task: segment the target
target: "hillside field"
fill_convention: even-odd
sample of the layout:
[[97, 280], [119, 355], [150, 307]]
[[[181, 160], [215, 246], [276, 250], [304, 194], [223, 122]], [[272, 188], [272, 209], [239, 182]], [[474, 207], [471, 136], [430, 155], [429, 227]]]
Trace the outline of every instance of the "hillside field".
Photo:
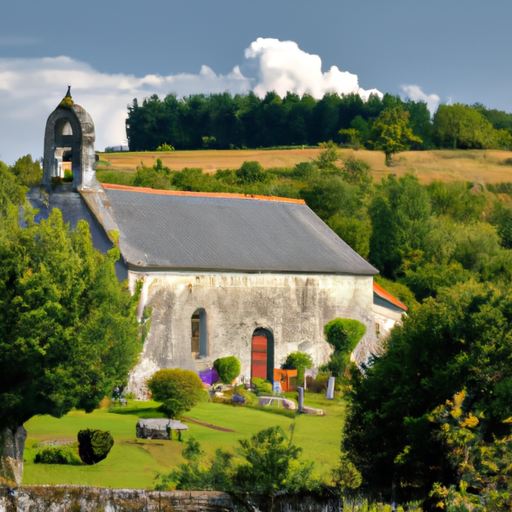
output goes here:
[[[375, 182], [391, 173], [401, 176], [407, 173], [415, 173], [422, 183], [428, 183], [436, 179], [447, 181], [507, 182], [512, 181], [512, 152], [496, 150], [449, 150], [413, 151], [401, 153], [395, 156], [395, 165], [391, 168], [384, 166], [384, 153], [375, 151], [341, 149], [340, 153], [344, 155], [353, 152], [357, 158], [363, 159], [370, 164]], [[186, 167], [200, 167], [205, 172], [214, 172], [219, 169], [238, 169], [244, 161], [258, 161], [266, 169], [277, 167], [292, 167], [298, 163], [316, 158], [321, 149], [303, 149], [273, 150], [217, 150], [123, 153], [101, 153], [99, 170], [135, 172], [136, 167], [142, 163], [147, 166], [152, 166], [158, 157], [172, 170], [180, 170]]]

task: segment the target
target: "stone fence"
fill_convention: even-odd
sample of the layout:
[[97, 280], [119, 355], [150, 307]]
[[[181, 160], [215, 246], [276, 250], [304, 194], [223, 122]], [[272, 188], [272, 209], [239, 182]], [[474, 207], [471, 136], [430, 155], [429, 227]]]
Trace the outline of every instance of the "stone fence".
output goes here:
[[[269, 512], [265, 510], [247, 506], [227, 493], [212, 491], [150, 491], [135, 489], [111, 489], [76, 486], [22, 486], [15, 489], [0, 486], [0, 512], [140, 512]], [[339, 499], [332, 497], [321, 497], [308, 494], [294, 495], [284, 494], [276, 497], [273, 512], [336, 512], [341, 510]]]

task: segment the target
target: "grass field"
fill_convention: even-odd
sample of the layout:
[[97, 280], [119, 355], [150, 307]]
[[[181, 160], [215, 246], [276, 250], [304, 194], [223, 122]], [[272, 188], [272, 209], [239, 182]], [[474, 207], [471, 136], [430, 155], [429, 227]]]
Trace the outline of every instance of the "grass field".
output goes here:
[[[465, 181], [490, 182], [512, 181], [512, 152], [495, 150], [441, 150], [406, 152], [396, 155], [394, 168], [385, 167], [383, 152], [361, 150], [354, 153], [357, 157], [365, 160], [370, 164], [376, 181], [391, 173], [401, 176], [407, 173], [415, 173], [421, 182], [428, 183], [435, 179], [446, 181], [460, 180]], [[234, 150], [216, 151], [212, 150], [196, 151], [178, 151], [169, 153], [157, 152], [129, 153], [103, 153], [100, 157], [100, 170], [135, 172], [136, 166], [142, 162], [147, 166], [152, 166], [158, 157], [165, 165], [174, 170], [180, 170], [186, 167], [201, 167], [204, 172], [214, 172], [218, 169], [238, 169], [244, 161], [257, 160], [264, 168], [281, 167], [291, 167], [300, 162], [314, 159], [321, 149], [293, 149], [291, 150]], [[347, 154], [353, 150], [341, 149], [341, 154]]]
[[[180, 456], [185, 444], [175, 441], [135, 439], [135, 427], [138, 417], [157, 417], [161, 415], [155, 409], [157, 405], [153, 402], [130, 402], [128, 407], [97, 410], [90, 414], [74, 410], [61, 419], [44, 416], [35, 417], [25, 424], [28, 434], [25, 453], [23, 484], [68, 484], [123, 488], [154, 488], [155, 478], [159, 473], [167, 473], [184, 459]], [[293, 419], [280, 415], [258, 410], [212, 403], [201, 403], [187, 413], [187, 417], [236, 431], [223, 432], [192, 423], [188, 424], [189, 430], [183, 434], [182, 441], [194, 436], [200, 442], [205, 453], [212, 455], [217, 448], [234, 450], [238, 444], [237, 440], [251, 436], [260, 430], [279, 424], [288, 434], [290, 425], [295, 421], [293, 442], [303, 448], [303, 457], [315, 461], [315, 472], [317, 476], [328, 473], [336, 464], [339, 456], [342, 426], [344, 415], [344, 404], [343, 400], [327, 401], [324, 396], [307, 393], [306, 405], [324, 408], [327, 414], [323, 417], [300, 415]], [[71, 465], [52, 465], [34, 464], [35, 454], [42, 449], [40, 443], [53, 441], [62, 442], [75, 442], [78, 431], [85, 428], [109, 430], [116, 441], [107, 458], [95, 466]], [[76, 446], [72, 445], [66, 448], [76, 450]]]

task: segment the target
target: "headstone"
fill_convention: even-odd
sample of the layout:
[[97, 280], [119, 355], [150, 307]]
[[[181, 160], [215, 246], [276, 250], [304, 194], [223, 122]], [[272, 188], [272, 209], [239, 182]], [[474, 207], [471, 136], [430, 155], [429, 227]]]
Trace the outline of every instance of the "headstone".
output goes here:
[[326, 395], [326, 398], [330, 400], [334, 399], [335, 378], [336, 377], [329, 377]]
[[301, 412], [303, 411], [304, 405], [304, 388], [300, 386], [298, 386], [298, 411]]
[[273, 386], [273, 392], [276, 393], [282, 393], [282, 387], [280, 382], [275, 380], [274, 379]]

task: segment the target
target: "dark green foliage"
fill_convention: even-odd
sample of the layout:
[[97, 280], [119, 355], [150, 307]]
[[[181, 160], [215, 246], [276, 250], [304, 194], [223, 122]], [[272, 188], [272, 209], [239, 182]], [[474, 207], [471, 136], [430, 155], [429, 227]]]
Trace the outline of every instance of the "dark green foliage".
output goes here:
[[174, 485], [177, 490], [212, 490], [228, 492], [233, 494], [252, 509], [257, 505], [260, 510], [272, 510], [272, 505], [275, 495], [279, 492], [297, 492], [309, 490], [318, 485], [311, 477], [313, 463], [300, 460], [301, 450], [288, 439], [280, 427], [272, 427], [254, 434], [250, 439], [239, 440], [240, 447], [237, 454], [242, 460], [237, 461], [232, 453], [218, 449], [209, 461], [204, 461], [204, 453], [201, 449], [199, 443], [192, 438], [187, 441], [187, 447], [182, 453], [187, 462], [162, 478], [156, 489], [165, 489]]
[[349, 155], [342, 159], [343, 164], [342, 169], [342, 173], [341, 175], [344, 180], [355, 185], [369, 185], [372, 181], [372, 177], [370, 172], [371, 168], [369, 164], [364, 160], [356, 158], [354, 155]]
[[438, 216], [443, 215], [448, 216], [457, 221], [464, 222], [471, 222], [481, 220], [483, 211], [487, 205], [487, 200], [485, 196], [478, 187], [474, 187], [472, 183], [456, 182], [445, 183], [438, 180], [433, 180], [427, 187], [432, 207], [432, 213]]
[[152, 393], [153, 400], [163, 402], [159, 409], [165, 413], [170, 418], [174, 418], [189, 410], [205, 397], [206, 392], [198, 375], [190, 370], [177, 369], [163, 369], [156, 372], [147, 383], [148, 387]]
[[114, 444], [114, 440], [110, 432], [106, 431], [91, 429], [85, 429], [78, 432], [77, 438], [79, 443], [78, 450], [79, 455], [84, 464], [91, 465], [99, 463], [106, 458], [111, 449]]
[[327, 341], [332, 347], [334, 351], [327, 366], [334, 376], [341, 377], [344, 373], [350, 359], [350, 355], [360, 340], [366, 332], [366, 326], [360, 322], [356, 320], [337, 318], [324, 325], [324, 331]]
[[272, 394], [273, 390], [272, 383], [262, 378], [256, 377], [251, 380], [252, 384], [255, 388], [255, 392], [258, 394]]
[[508, 249], [512, 249], [512, 209], [504, 203], [500, 201], [496, 201], [493, 206], [493, 210], [489, 220], [490, 223], [495, 226], [502, 246]]
[[18, 179], [21, 184], [28, 187], [40, 184], [42, 177], [42, 169], [39, 161], [34, 162], [31, 155], [29, 154], [17, 160], [12, 168], [12, 172]]
[[0, 161], [0, 215], [6, 213], [7, 210], [14, 205], [18, 205], [23, 203], [25, 199], [25, 194], [29, 191], [26, 187], [20, 184], [19, 180], [16, 177], [2, 161]]
[[44, 449], [37, 453], [34, 459], [34, 463], [49, 464], [70, 464], [75, 465], [80, 462], [68, 451], [66, 451], [61, 448], [48, 447]]
[[249, 184], [263, 182], [268, 181], [269, 175], [257, 161], [245, 161], [240, 168], [236, 171], [236, 175], [242, 184]]
[[372, 234], [370, 240], [370, 260], [382, 273], [385, 277], [396, 278], [404, 259], [410, 252], [421, 248], [425, 237], [429, 231], [431, 210], [428, 192], [419, 182], [415, 176], [409, 174], [396, 180], [395, 175], [390, 175], [379, 184], [377, 192], [370, 205], [369, 212], [372, 225]]
[[227, 384], [231, 384], [236, 378], [240, 374], [241, 368], [241, 364], [239, 360], [234, 356], [229, 356], [215, 360], [213, 365], [222, 383]]
[[332, 230], [344, 241], [361, 256], [366, 259], [369, 256], [370, 248], [371, 224], [369, 219], [361, 220], [355, 217], [348, 216], [338, 213], [328, 219], [327, 223]]
[[133, 186], [161, 189], [170, 189], [172, 181], [172, 173], [169, 168], [163, 165], [161, 159], [157, 159], [155, 163], [151, 168], [144, 166], [141, 162], [141, 166], [136, 168], [136, 174], [133, 180]]
[[508, 431], [502, 422], [512, 415], [512, 368], [509, 363], [512, 353], [512, 294], [487, 283], [468, 282], [440, 291], [437, 300], [427, 299], [403, 324], [392, 331], [387, 346], [387, 352], [375, 360], [372, 366], [366, 370], [366, 377], [353, 379], [353, 394], [343, 438], [343, 444], [350, 460], [362, 474], [364, 488], [389, 498], [392, 487], [397, 491], [396, 501], [402, 501], [414, 497], [425, 498], [433, 483], [437, 481], [444, 485], [456, 484], [456, 472], [449, 462], [451, 447], [444, 444], [438, 427], [431, 419], [431, 412], [464, 389], [467, 397], [463, 410], [465, 414], [483, 415], [481, 436], [487, 440], [502, 436]]
[[447, 147], [455, 149], [459, 148], [464, 149], [482, 149], [496, 147], [496, 139], [498, 135], [494, 129], [492, 124], [477, 110], [467, 105], [457, 104], [451, 105], [440, 104], [433, 118], [433, 140], [441, 147]]
[[0, 428], [15, 428], [37, 414], [49, 414], [60, 417], [74, 407], [91, 411], [98, 405], [99, 401], [117, 385], [124, 385], [129, 370], [136, 360], [140, 349], [136, 316], [136, 300], [118, 281], [115, 273], [114, 264], [120, 253], [115, 248], [104, 256], [93, 248], [89, 227], [85, 221], [78, 222], [73, 232], [64, 224], [60, 210], [54, 209], [47, 220], [37, 224], [28, 218], [26, 228], [19, 227], [19, 214], [17, 209], [0, 219], [0, 255], [2, 262], [0, 277], [0, 326], [2, 334], [0, 341]]

